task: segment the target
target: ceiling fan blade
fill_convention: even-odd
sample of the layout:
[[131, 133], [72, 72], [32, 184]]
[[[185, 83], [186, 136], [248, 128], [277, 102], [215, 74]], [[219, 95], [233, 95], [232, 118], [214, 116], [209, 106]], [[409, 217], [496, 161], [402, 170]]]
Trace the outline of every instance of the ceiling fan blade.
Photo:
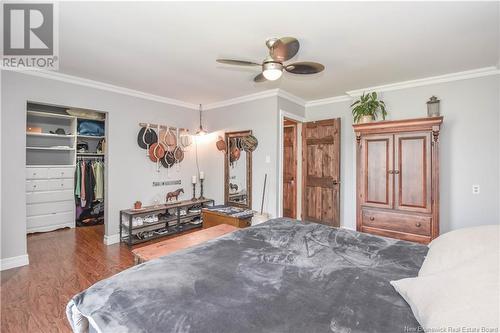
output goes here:
[[263, 75], [261, 72], [260, 74], [259, 74], [254, 78], [254, 82], [258, 82], [257, 83], [268, 81], [267, 80]]
[[318, 73], [324, 70], [325, 67], [322, 64], [313, 62], [296, 62], [285, 66], [285, 70], [288, 72], [295, 74], [313, 74]]
[[283, 37], [273, 42], [270, 48], [270, 55], [275, 61], [280, 62], [286, 61], [294, 57], [297, 53], [300, 47], [300, 43], [296, 38], [290, 37]]
[[231, 65], [250, 66], [260, 66], [262, 65], [254, 62], [240, 60], [228, 59], [217, 59], [215, 60], [219, 63]]

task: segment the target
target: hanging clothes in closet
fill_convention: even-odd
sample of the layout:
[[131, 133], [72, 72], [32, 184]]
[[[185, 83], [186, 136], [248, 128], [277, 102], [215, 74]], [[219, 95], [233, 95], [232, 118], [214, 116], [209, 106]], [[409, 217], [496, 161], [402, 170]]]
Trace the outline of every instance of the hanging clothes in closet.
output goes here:
[[83, 226], [99, 224], [103, 222], [104, 202], [104, 165], [103, 161], [97, 160], [87, 160], [83, 159], [78, 161], [75, 170], [75, 190], [76, 212], [76, 220], [78, 226]]

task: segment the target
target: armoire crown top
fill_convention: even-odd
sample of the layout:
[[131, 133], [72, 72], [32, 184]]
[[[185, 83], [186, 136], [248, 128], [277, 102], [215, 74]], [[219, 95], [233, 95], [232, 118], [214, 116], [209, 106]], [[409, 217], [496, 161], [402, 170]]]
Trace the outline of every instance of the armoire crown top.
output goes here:
[[392, 131], [390, 132], [399, 131], [426, 130], [439, 131], [439, 128], [443, 121], [443, 115], [438, 117], [429, 117], [410, 119], [395, 120], [385, 121], [379, 121], [367, 123], [359, 124], [353, 124], [353, 128], [356, 133], [367, 132], [373, 132], [382, 133], [386, 131]]

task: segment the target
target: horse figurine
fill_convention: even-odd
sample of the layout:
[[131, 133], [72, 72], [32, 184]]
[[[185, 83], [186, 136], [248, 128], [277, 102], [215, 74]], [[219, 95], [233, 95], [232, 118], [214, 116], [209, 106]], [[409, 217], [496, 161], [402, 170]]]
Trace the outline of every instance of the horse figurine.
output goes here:
[[175, 201], [177, 201], [180, 194], [180, 193], [184, 193], [184, 192], [183, 188], [180, 188], [175, 191], [172, 192], [168, 192], [166, 196], [166, 202], [171, 201], [171, 199], [175, 198]]

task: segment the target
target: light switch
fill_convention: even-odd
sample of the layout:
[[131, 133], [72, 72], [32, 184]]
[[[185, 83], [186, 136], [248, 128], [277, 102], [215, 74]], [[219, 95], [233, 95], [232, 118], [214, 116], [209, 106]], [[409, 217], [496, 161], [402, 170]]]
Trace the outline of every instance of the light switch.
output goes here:
[[479, 194], [480, 194], [480, 185], [472, 185], [472, 194], [476, 195]]
[[266, 155], [265, 162], [267, 163], [271, 163], [271, 159], [269, 155]]

